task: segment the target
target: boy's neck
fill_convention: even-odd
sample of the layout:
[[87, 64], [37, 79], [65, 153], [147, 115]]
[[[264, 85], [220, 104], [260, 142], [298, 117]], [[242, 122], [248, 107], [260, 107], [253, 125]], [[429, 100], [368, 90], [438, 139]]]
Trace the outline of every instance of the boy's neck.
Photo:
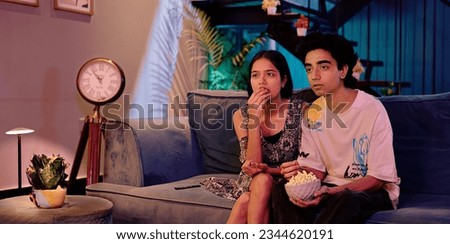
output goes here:
[[334, 113], [338, 114], [347, 111], [351, 106], [355, 100], [358, 92], [356, 89], [354, 89], [343, 87], [343, 89], [341, 89], [337, 92], [332, 93], [324, 95], [324, 96], [328, 109]]

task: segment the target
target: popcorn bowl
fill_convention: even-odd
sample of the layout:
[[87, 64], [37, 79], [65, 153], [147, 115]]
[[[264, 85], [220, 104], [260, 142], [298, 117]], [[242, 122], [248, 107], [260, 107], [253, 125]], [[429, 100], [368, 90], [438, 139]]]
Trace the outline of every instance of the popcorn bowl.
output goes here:
[[314, 193], [319, 189], [321, 185], [321, 181], [318, 179], [312, 180], [314, 181], [298, 184], [286, 183], [285, 185], [285, 189], [287, 193], [290, 198], [298, 198], [304, 200], [310, 200], [313, 196]]

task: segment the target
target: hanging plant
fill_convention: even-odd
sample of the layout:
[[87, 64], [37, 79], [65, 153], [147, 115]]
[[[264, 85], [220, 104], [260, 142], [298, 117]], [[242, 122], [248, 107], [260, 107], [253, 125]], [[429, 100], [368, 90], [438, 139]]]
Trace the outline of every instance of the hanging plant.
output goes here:
[[248, 69], [249, 63], [246, 59], [248, 55], [251, 51], [254, 48], [258, 45], [262, 45], [266, 39], [265, 38], [266, 33], [264, 32], [254, 39], [249, 42], [244, 42], [244, 43], [240, 51], [231, 58], [234, 69], [234, 75], [232, 81], [232, 88], [239, 89], [246, 89], [247, 84], [247, 80], [249, 79]]

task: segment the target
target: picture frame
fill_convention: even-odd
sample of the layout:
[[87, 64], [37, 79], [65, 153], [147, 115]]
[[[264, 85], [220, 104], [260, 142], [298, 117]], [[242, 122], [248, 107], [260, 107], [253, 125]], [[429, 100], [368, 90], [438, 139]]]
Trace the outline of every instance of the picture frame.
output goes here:
[[54, 5], [55, 9], [84, 14], [89, 15], [93, 15], [94, 11], [93, 10], [93, 0], [54, 0]]
[[0, 1], [7, 2], [16, 3], [26, 5], [37, 7], [39, 6], [39, 0], [0, 0]]

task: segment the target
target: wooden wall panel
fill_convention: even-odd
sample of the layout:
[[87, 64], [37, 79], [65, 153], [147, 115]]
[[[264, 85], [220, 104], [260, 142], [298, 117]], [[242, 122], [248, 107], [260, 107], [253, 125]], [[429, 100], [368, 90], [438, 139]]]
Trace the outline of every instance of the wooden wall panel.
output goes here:
[[374, 67], [371, 76], [371, 81], [401, 81], [410, 82], [411, 87], [401, 89], [401, 94], [430, 94], [450, 91], [450, 83], [449, 76], [443, 74], [449, 65], [450, 45], [449, 38], [450, 8], [439, 0], [378, 0], [372, 2], [364, 9], [350, 20], [339, 31], [339, 33], [358, 43], [355, 49], [361, 59], [368, 59], [374, 61], [381, 61], [385, 64], [381, 67]]

